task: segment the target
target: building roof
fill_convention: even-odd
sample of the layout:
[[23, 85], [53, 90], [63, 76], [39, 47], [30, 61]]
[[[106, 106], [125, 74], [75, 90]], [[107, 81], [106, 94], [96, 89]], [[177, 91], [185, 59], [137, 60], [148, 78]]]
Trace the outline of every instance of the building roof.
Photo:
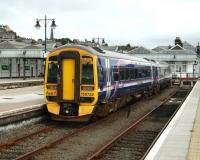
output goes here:
[[137, 48], [136, 48], [128, 52], [128, 54], [156, 54], [157, 52], [143, 47], [142, 46]]
[[34, 45], [31, 45], [24, 47], [24, 49], [41, 49], [41, 47]]
[[18, 49], [23, 48], [29, 45], [30, 44], [22, 43], [24, 42], [10, 41], [5, 41], [1, 43], [0, 44], [0, 49]]
[[1, 42], [0, 45], [0, 49], [17, 49], [17, 47], [8, 41], [3, 41], [5, 42]]
[[183, 44], [182, 48], [179, 44], [178, 46], [178, 44], [174, 46], [158, 46], [152, 49], [153, 51], [160, 52], [164, 50], [169, 50], [169, 49], [173, 50], [182, 49], [193, 50], [191, 51], [196, 52], [196, 48], [192, 45], [186, 41], [184, 41]]
[[189, 55], [196, 55], [196, 52], [195, 52], [191, 50], [186, 49], [182, 50], [164, 50], [158, 53], [163, 54], [176, 54]]
[[176, 45], [170, 48], [169, 50], [184, 50], [184, 48], [178, 44], [176, 44]]
[[157, 52], [161, 52], [160, 51], [168, 49], [169, 48], [163, 48], [162, 46], [158, 46], [152, 49], [152, 50]]
[[45, 47], [38, 45], [31, 45], [23, 42], [11, 41], [4, 41], [0, 43], [0, 49], [41, 49]]
[[196, 48], [192, 45], [186, 41], [184, 41], [183, 46], [184, 50], [185, 49], [191, 50], [195, 52], [196, 50]]
[[109, 51], [117, 51], [118, 50], [118, 46], [100, 46], [101, 49]]

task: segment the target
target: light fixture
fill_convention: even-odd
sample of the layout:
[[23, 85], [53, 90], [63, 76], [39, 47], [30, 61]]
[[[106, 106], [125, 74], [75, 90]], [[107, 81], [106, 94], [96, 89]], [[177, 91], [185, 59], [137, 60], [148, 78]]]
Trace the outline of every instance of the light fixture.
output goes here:
[[39, 20], [37, 20], [36, 23], [35, 27], [37, 28], [35, 29], [40, 29], [41, 25], [40, 27]]
[[54, 29], [58, 26], [55, 24], [55, 20], [53, 19], [52, 21], [51, 28]]

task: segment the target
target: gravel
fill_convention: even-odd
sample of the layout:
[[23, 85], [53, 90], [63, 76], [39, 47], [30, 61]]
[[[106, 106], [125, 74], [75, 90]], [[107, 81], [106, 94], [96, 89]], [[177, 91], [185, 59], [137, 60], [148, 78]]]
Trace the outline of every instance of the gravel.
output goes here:
[[170, 88], [162, 91], [159, 95], [155, 95], [149, 99], [147, 99], [141, 100], [132, 105], [129, 117], [127, 117], [128, 109], [126, 108], [112, 114], [102, 123], [97, 123], [95, 127], [88, 129], [88, 130], [64, 140], [59, 144], [42, 152], [38, 155], [37, 155], [31, 158], [33, 159], [38, 159], [36, 160], [42, 159], [55, 160], [53, 159], [59, 160], [63, 159], [70, 160], [76, 160], [85, 159], [94, 152], [100, 147], [102, 146], [114, 136], [115, 136], [122, 130], [138, 119], [140, 117], [157, 106], [163, 101], [172, 93], [178, 89], [176, 88]]
[[46, 117], [36, 117], [31, 119], [22, 121], [22, 122], [11, 124], [5, 126], [1, 126], [0, 129], [0, 144], [5, 142], [9, 140], [16, 139], [17, 137], [21, 137], [23, 135], [28, 134], [35, 131], [43, 128], [46, 127], [47, 123]]
[[[11, 129], [9, 133], [13, 136], [12, 138], [15, 139], [19, 136], [20, 138], [20, 135], [26, 135], [35, 131], [45, 128], [53, 127], [52, 130], [49, 130], [45, 132], [42, 132], [28, 138], [26, 138], [19, 142], [13, 145], [6, 148], [4, 148], [1, 150], [0, 151], [0, 156], [2, 160], [7, 160], [14, 159], [28, 152], [35, 150], [35, 149], [47, 144], [50, 142], [51, 142], [63, 135], [67, 133], [71, 132], [76, 129], [82, 127], [82, 125], [78, 124], [77, 125], [73, 124], [69, 125], [64, 125], [61, 123], [52, 123], [51, 121], [49, 122], [45, 121], [47, 122], [33, 124], [29, 125], [28, 124], [21, 126], [17, 131], [15, 127], [15, 129]], [[31, 130], [25, 130], [25, 129], [28, 125], [29, 129], [31, 128]], [[14, 138], [14, 136], [13, 133], [18, 134]], [[12, 139], [10, 138], [9, 138], [10, 141]], [[11, 133], [11, 131], [15, 131]], [[9, 130], [4, 130], [7, 131]], [[55, 126], [56, 124], [56, 128]]]

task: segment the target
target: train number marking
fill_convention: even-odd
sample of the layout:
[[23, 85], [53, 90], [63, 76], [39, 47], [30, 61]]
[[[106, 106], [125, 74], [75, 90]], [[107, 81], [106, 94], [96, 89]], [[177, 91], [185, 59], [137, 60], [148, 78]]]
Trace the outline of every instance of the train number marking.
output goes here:
[[82, 92], [81, 95], [83, 97], [90, 97], [94, 96], [94, 93]]

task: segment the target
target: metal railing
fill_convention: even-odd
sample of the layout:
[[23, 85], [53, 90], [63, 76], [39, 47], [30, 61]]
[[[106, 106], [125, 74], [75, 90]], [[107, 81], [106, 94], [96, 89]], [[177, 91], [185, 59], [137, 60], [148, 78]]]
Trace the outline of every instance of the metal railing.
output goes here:
[[196, 79], [200, 78], [198, 73], [172, 73], [172, 79], [188, 79], [189, 80]]

